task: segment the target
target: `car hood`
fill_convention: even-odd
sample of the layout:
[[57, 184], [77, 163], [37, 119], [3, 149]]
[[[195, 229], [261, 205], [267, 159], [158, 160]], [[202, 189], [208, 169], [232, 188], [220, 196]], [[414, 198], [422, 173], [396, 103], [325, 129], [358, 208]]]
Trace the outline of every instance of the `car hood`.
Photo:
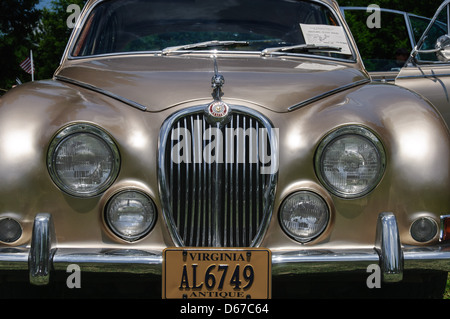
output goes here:
[[[214, 59], [210, 57], [174, 56], [123, 56], [97, 59], [74, 60], [66, 62], [55, 74], [55, 79], [64, 80], [145, 106], [149, 112], [157, 112], [189, 101], [212, 100], [211, 78], [214, 74]], [[224, 76], [225, 80], [222, 99], [231, 103], [242, 101], [250, 102], [277, 112], [285, 112], [291, 107], [344, 89], [368, 80], [368, 75], [364, 71], [341, 64], [315, 59], [292, 59], [249, 57], [217, 57], [218, 72]]]

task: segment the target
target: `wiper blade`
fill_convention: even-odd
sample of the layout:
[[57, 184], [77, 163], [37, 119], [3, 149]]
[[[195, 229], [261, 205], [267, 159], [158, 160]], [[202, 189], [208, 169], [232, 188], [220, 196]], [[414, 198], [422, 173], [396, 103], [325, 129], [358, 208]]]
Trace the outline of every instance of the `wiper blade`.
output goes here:
[[249, 41], [236, 41], [232, 40], [226, 41], [213, 40], [209, 41], [195, 43], [176, 46], [168, 47], [162, 50], [162, 54], [165, 55], [170, 54], [170, 53], [182, 50], [186, 50], [200, 48], [204, 48], [218, 46], [224, 46], [241, 45], [245, 46], [249, 45]]
[[269, 55], [273, 53], [294, 52], [299, 52], [326, 51], [336, 51], [340, 52], [343, 48], [333, 46], [323, 45], [305, 44], [301, 44], [299, 45], [276, 47], [267, 48], [262, 51], [261, 50], [261, 55], [264, 56]]

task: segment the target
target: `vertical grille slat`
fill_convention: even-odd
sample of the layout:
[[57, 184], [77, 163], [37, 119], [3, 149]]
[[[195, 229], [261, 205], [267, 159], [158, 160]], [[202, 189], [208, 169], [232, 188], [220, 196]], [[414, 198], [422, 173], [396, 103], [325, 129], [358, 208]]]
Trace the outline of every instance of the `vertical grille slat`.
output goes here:
[[[240, 220], [239, 219], [240, 206], [239, 199], [240, 192], [239, 175], [239, 165], [234, 165], [235, 171], [235, 202], [235, 218], [237, 223], [239, 224]], [[236, 240], [237, 246], [241, 246], [240, 241], [240, 228], [236, 226]], [[235, 163], [239, 157], [240, 153], [238, 147], [234, 147], [236, 158], [234, 159]], [[237, 116], [236, 122], [236, 126], [231, 126], [234, 127], [239, 128], [240, 126], [239, 116]]]
[[[194, 199], [190, 202], [191, 207], [190, 212], [191, 210], [191, 216], [190, 231], [189, 242], [193, 242], [194, 234], [193, 229], [195, 229], [195, 221], [197, 213], [195, 205], [197, 203], [196, 184], [196, 177], [197, 179], [196, 172], [196, 149], [195, 140], [192, 140], [193, 144], [192, 145], [192, 151], [193, 163], [192, 168], [191, 189], [192, 195], [190, 196]], [[192, 131], [194, 127], [193, 122], [194, 124], [194, 119], [192, 116], [190, 119], [190, 128]], [[189, 173], [188, 171], [186, 175], [188, 179], [189, 177]], [[189, 167], [189, 165], [186, 166]]]
[[[189, 179], [189, 171], [190, 165], [185, 165], [184, 167], [185, 171], [184, 175], [185, 183], [183, 189], [186, 193], [186, 194], [183, 207], [184, 207], [184, 220], [183, 227], [184, 225], [183, 234], [183, 238], [184, 242], [187, 242], [188, 223], [189, 217], [189, 194], [190, 190]], [[191, 154], [189, 149], [185, 147], [186, 157], [186, 158], [190, 158]], [[187, 128], [187, 120], [185, 117], [183, 120], [184, 128]]]
[[[177, 113], [167, 120], [161, 129], [159, 161], [159, 180], [163, 206], [163, 213], [175, 242], [178, 246], [215, 247], [245, 247], [258, 245], [271, 217], [273, 204], [273, 197], [277, 174], [261, 174], [260, 154], [267, 151], [259, 148], [266, 143], [261, 143], [260, 128], [271, 129], [270, 123], [258, 113], [247, 112], [248, 109], [235, 107], [230, 119], [225, 125], [210, 124], [206, 121], [202, 106]], [[266, 139], [269, 146], [270, 140]], [[173, 150], [177, 150], [175, 155]]]

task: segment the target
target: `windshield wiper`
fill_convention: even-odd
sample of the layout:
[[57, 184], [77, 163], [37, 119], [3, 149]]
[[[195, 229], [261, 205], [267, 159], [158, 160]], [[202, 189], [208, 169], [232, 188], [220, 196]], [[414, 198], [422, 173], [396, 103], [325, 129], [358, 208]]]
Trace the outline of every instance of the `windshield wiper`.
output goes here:
[[300, 44], [298, 45], [289, 46], [275, 47], [267, 48], [262, 51], [261, 50], [261, 55], [264, 56], [269, 55], [273, 53], [294, 52], [292, 53], [299, 52], [306, 52], [319, 51], [317, 52], [324, 51], [337, 51], [339, 52], [343, 49], [339, 47], [324, 45], [304, 44]]
[[170, 54], [170, 53], [182, 50], [186, 50], [199, 48], [203, 48], [219, 46], [230, 46], [235, 45], [246, 46], [250, 45], [248, 41], [235, 41], [231, 40], [227, 41], [212, 40], [210, 41], [200, 42], [196, 43], [188, 44], [177, 46], [168, 47], [162, 50], [162, 54], [165, 55]]

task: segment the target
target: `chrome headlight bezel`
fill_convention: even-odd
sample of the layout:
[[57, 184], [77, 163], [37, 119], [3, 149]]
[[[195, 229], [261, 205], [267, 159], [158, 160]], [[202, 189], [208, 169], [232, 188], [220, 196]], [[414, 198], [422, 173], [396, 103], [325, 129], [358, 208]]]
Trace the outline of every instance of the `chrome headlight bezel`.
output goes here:
[[[67, 126], [58, 132], [51, 142], [47, 154], [47, 165], [49, 173], [54, 183], [64, 192], [72, 196], [85, 198], [97, 196], [109, 188], [114, 182], [118, 175], [120, 168], [120, 154], [117, 146], [111, 137], [102, 129], [94, 125], [86, 123], [77, 123]], [[110, 172], [105, 180], [97, 186], [89, 190], [78, 190], [65, 183], [59, 174], [56, 165], [56, 159], [60, 146], [71, 138], [83, 134], [95, 139], [105, 147], [110, 154], [111, 158], [110, 162], [111, 166]]]
[[[115, 236], [127, 242], [135, 242], [143, 238], [150, 233], [154, 226], [155, 226], [158, 215], [156, 206], [152, 198], [146, 193], [138, 189], [130, 188], [132, 189], [123, 189], [117, 192], [109, 198], [105, 206], [103, 215], [104, 221], [110, 232]], [[122, 223], [113, 220], [113, 217], [116, 217], [121, 214], [128, 215], [128, 221], [126, 220]], [[133, 202], [138, 204], [146, 212], [140, 213], [133, 210]], [[143, 227], [137, 226], [139, 221], [138, 218], [144, 216], [148, 219], [143, 223]], [[122, 205], [125, 201], [128, 205]], [[126, 211], [131, 207], [131, 211]]]
[[[337, 129], [328, 134], [319, 144], [315, 157], [315, 169], [317, 177], [330, 193], [339, 197], [349, 199], [363, 197], [372, 191], [380, 182], [384, 174], [386, 167], [386, 153], [383, 145], [381, 141], [373, 132], [366, 128], [358, 125], [348, 125]], [[347, 137], [356, 137], [364, 140], [372, 147], [376, 154], [377, 158], [378, 170], [371, 179], [367, 186], [357, 191], [353, 191], [345, 190], [336, 186], [328, 179], [324, 170], [323, 158], [328, 147], [337, 141]]]
[[[279, 220], [281, 227], [286, 234], [293, 239], [303, 244], [313, 241], [322, 235], [330, 224], [331, 218], [331, 211], [327, 202], [322, 196], [315, 192], [310, 190], [299, 190], [285, 197], [280, 207], [279, 214]], [[298, 230], [299, 226], [304, 224], [310, 226], [311, 223], [316, 221], [320, 223], [309, 229], [305, 226], [303, 230]], [[299, 219], [294, 223], [293, 219]], [[287, 211], [286, 206], [290, 206]], [[292, 228], [297, 228], [296, 230]]]

